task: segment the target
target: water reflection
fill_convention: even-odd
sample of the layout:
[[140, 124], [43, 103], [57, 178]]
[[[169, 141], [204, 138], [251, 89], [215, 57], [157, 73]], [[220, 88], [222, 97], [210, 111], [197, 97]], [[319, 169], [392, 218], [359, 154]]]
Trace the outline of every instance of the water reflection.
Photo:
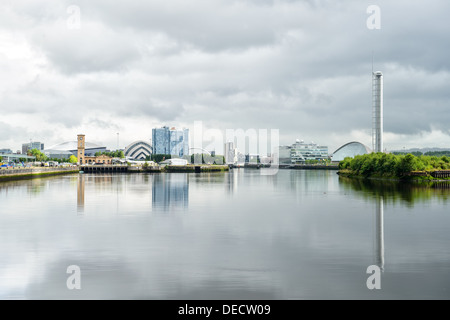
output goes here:
[[[0, 298], [73, 299], [299, 299], [448, 298], [450, 255], [448, 248], [450, 241], [448, 206], [438, 199], [446, 199], [449, 192], [431, 187], [430, 199], [410, 209], [406, 199], [414, 199], [419, 190], [383, 183], [342, 180], [333, 172], [280, 170], [278, 175], [271, 177], [261, 176], [258, 170], [234, 170], [229, 173], [176, 174], [94, 174], [64, 176], [38, 181], [22, 181], [0, 186], [0, 293]], [[381, 290], [376, 292], [366, 289], [366, 266], [375, 264], [384, 270]], [[71, 291], [66, 288], [66, 267], [74, 264], [80, 266], [82, 273], [82, 291]], [[35, 197], [33, 184], [42, 192]], [[169, 209], [183, 214], [165, 214]], [[384, 223], [387, 227], [385, 245]]]
[[77, 182], [77, 211], [78, 213], [82, 213], [84, 212], [85, 198], [85, 175], [83, 174], [79, 174]]
[[406, 203], [407, 206], [412, 208], [416, 202], [424, 202], [433, 198], [438, 198], [445, 202], [447, 202], [450, 198], [450, 181], [425, 182], [421, 183], [393, 181], [365, 179], [354, 179], [342, 177], [339, 177], [339, 185], [346, 191], [355, 191], [356, 195], [360, 196], [367, 199], [373, 199], [373, 197], [382, 197], [386, 203], [386, 201], [394, 203], [399, 201]]
[[168, 211], [177, 208], [187, 208], [189, 201], [189, 174], [176, 174], [155, 175], [153, 180], [152, 193], [152, 204], [153, 208], [162, 209]]
[[379, 269], [384, 270], [384, 233], [384, 201], [382, 197], [379, 197], [376, 201], [376, 264], [381, 268]]

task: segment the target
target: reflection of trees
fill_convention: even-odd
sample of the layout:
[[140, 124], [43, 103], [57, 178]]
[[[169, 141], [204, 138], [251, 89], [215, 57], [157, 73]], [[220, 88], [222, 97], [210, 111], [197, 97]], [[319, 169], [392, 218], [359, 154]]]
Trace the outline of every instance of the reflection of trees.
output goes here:
[[0, 192], [10, 192], [8, 191], [23, 189], [24, 185], [28, 194], [33, 195], [37, 195], [41, 193], [45, 190], [47, 185], [47, 181], [58, 179], [58, 177], [45, 177], [46, 178], [21, 179], [13, 181], [0, 182]]
[[399, 201], [404, 202], [411, 206], [416, 202], [424, 201], [436, 197], [446, 202], [450, 196], [450, 182], [408, 182], [380, 180], [366, 179], [339, 177], [339, 184], [346, 190], [356, 191], [358, 195], [367, 198], [373, 199], [374, 196], [383, 198], [387, 201], [395, 202]]

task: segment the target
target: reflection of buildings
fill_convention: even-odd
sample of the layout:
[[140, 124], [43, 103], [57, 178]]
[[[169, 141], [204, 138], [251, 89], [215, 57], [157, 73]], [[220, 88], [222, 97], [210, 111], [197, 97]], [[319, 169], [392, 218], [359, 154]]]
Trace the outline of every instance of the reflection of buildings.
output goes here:
[[163, 175], [155, 175], [154, 177], [152, 193], [152, 204], [154, 208], [164, 208], [164, 210], [169, 210], [175, 208], [187, 208], [189, 199], [189, 176], [186, 174], [167, 174]]
[[237, 192], [238, 184], [238, 179], [239, 175], [243, 172], [238, 169], [232, 169], [234, 170], [230, 170], [227, 174], [228, 184], [227, 182], [228, 192], [231, 194], [233, 194]]
[[84, 211], [85, 195], [85, 176], [84, 174], [80, 174], [78, 177], [77, 197], [77, 206], [78, 212], [82, 212]]
[[384, 270], [384, 202], [382, 197], [379, 197], [376, 201], [376, 247], [376, 264], [381, 268], [379, 269]]

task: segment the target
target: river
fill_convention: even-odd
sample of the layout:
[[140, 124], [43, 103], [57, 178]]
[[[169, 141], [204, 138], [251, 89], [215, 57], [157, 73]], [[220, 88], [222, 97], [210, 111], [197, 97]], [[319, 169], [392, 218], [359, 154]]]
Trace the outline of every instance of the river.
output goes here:
[[[79, 174], [0, 183], [0, 299], [450, 299], [450, 189], [341, 179], [335, 171], [283, 170], [272, 176], [261, 175], [259, 170], [236, 169], [230, 172], [191, 174]], [[380, 271], [376, 280], [380, 289], [369, 290], [367, 283], [372, 274], [366, 272], [371, 265]], [[79, 267], [78, 277], [74, 280], [82, 289], [69, 289], [68, 280], [72, 275], [68, 266]]]

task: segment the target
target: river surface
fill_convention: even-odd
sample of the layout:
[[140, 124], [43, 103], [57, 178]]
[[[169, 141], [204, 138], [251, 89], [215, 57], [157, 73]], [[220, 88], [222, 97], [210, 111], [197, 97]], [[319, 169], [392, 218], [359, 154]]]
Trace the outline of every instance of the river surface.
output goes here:
[[[262, 176], [259, 170], [237, 169], [228, 173], [174, 174], [80, 174], [0, 183], [0, 299], [450, 299], [450, 188], [445, 188], [345, 180], [332, 171], [281, 170], [274, 176]], [[377, 284], [381, 289], [368, 289], [368, 277], [371, 285]], [[370, 266], [375, 270], [373, 274], [366, 273]], [[69, 290], [75, 283], [82, 288]], [[68, 269], [76, 265], [80, 270]]]

